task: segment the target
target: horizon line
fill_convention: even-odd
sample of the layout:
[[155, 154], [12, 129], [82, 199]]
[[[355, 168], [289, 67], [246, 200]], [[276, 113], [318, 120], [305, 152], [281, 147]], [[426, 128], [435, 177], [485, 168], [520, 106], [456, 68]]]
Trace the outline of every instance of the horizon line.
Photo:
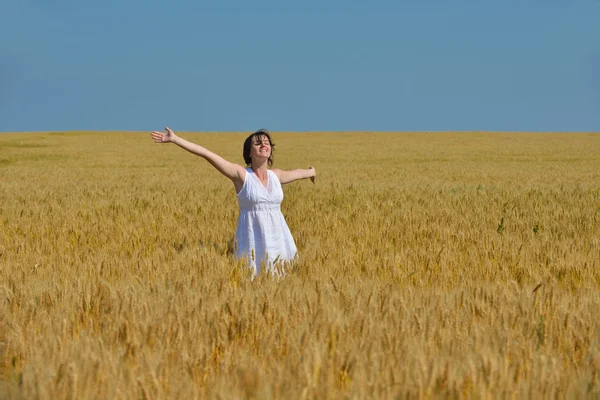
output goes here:
[[[482, 130], [300, 130], [296, 131], [290, 130], [268, 130], [272, 133], [538, 133], [551, 134], [570, 133], [593, 134], [599, 134], [600, 131], [571, 131], [525, 130], [490, 130], [484, 129]], [[151, 130], [105, 130], [76, 129], [72, 130], [51, 130], [17, 131], [0, 131], [0, 134], [17, 134], [36, 133], [41, 134], [46, 133], [50, 134], [55, 133], [151, 133]], [[215, 130], [198, 131], [190, 130], [177, 130], [177, 132], [186, 133], [199, 133], [203, 134], [218, 133], [228, 134], [249, 133], [255, 132], [252, 130], [225, 130], [221, 131]]]

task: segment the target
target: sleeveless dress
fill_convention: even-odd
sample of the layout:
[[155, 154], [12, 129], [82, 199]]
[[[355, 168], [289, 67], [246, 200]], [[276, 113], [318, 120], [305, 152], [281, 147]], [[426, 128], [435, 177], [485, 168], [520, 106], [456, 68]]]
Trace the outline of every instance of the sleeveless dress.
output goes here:
[[237, 195], [240, 208], [240, 214], [238, 219], [235, 237], [236, 255], [239, 259], [246, 259], [255, 276], [260, 273], [261, 266], [265, 266], [268, 272], [278, 275], [285, 274], [285, 270], [277, 271], [279, 262], [288, 262], [293, 260], [297, 253], [296, 245], [280, 208], [284, 196], [281, 184], [273, 170], [267, 170], [268, 181], [266, 188], [251, 168], [246, 168], [246, 176], [242, 187]]

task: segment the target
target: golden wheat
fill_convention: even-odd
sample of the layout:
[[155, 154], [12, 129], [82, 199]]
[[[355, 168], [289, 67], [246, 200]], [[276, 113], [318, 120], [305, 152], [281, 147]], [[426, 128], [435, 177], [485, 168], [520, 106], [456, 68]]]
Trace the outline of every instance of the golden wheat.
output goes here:
[[[463, 396], [600, 395], [600, 134], [468, 133], [275, 133], [275, 167], [284, 168], [315, 166], [319, 173], [316, 186], [305, 180], [285, 187], [283, 210], [302, 257], [294, 272], [281, 281], [262, 276], [251, 282], [244, 268], [231, 257], [231, 246], [238, 210], [233, 185], [203, 160], [171, 145], [152, 144], [148, 133], [55, 132], [0, 135], [0, 354], [5, 363], [0, 391], [10, 398], [78, 399], [187, 398], [394, 398], [400, 396]], [[245, 133], [180, 133], [239, 164]]]

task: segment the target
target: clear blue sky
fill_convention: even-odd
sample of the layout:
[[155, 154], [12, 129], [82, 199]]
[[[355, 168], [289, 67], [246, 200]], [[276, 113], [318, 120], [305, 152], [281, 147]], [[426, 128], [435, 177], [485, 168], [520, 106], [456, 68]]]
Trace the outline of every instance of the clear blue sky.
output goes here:
[[419, 130], [600, 131], [600, 0], [543, 0], [364, 1], [298, 1], [88, 0], [0, 0], [0, 131], [79, 130], [154, 130], [168, 125], [176, 130], [209, 131], [250, 131], [263, 127], [276, 131], [375, 130], [402, 131]]

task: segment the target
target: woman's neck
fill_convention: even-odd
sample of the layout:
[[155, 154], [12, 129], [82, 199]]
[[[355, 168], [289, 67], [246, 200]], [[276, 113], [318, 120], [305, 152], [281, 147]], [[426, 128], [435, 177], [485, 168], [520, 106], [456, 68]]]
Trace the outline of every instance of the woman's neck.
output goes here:
[[267, 170], [267, 165], [266, 160], [265, 162], [258, 164], [251, 163], [251, 169], [256, 173], [262, 175], [262, 174], [266, 174]]

